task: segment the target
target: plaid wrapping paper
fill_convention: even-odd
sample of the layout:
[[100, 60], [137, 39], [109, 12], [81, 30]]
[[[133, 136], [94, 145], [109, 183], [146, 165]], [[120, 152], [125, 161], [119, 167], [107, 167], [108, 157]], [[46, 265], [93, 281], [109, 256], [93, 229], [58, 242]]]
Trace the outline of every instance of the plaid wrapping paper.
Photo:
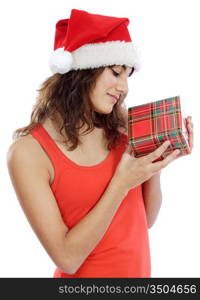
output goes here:
[[186, 121], [185, 117], [181, 111], [180, 96], [176, 96], [174, 97], [168, 98], [128, 108], [128, 128], [129, 144], [132, 148], [132, 152], [135, 157], [140, 157], [148, 154], [152, 152], [168, 139], [171, 143], [167, 149], [158, 159], [154, 160], [154, 162], [162, 160], [170, 153], [176, 149], [180, 150], [179, 156], [189, 154], [188, 133], [186, 127]]

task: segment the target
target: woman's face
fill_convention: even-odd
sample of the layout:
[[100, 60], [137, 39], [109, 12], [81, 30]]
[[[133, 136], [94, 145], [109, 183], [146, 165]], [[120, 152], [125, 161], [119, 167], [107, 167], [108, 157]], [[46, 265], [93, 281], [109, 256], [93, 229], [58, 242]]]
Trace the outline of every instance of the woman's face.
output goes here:
[[106, 67], [97, 79], [96, 84], [94, 88], [91, 92], [90, 96], [93, 108], [93, 110], [99, 113], [106, 114], [111, 113], [114, 105], [118, 102], [121, 95], [128, 93], [128, 78], [132, 71], [132, 67], [116, 65], [111, 67]]

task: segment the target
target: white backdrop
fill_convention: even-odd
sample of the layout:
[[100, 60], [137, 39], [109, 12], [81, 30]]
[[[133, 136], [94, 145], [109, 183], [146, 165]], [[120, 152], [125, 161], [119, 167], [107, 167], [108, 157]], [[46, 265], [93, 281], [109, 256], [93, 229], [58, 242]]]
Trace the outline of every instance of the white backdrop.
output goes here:
[[199, 57], [200, 49], [199, 32], [200, 24], [198, 0], [150, 0], [99, 1], [89, 0], [29, 1], [23, 0], [1, 2], [0, 13], [1, 47], [1, 80], [0, 157], [0, 165], [1, 169], [0, 186], [0, 277], [52, 277], [55, 268], [54, 264], [42, 246], [32, 230], [19, 204], [9, 178], [6, 163], [6, 152], [12, 141], [11, 136], [15, 129], [27, 125], [30, 119], [30, 115], [39, 86], [51, 73], [48, 66], [49, 55], [53, 48], [55, 24], [59, 19], [68, 18], [72, 8], [87, 10], [92, 13], [123, 17], [128, 17], [130, 21], [129, 29], [133, 40], [140, 48], [143, 59], [143, 66], [140, 72], [135, 74], [130, 80], [129, 87], [130, 91], [126, 101], [127, 106], [153, 101], [180, 94], [182, 103], [188, 115], [192, 116], [195, 129], [194, 148], [192, 155], [185, 156], [172, 163], [162, 171], [161, 178], [163, 201], [159, 215], [155, 224], [149, 231], [152, 266], [152, 277], [200, 277], [200, 239], [199, 235], [200, 223], [199, 213], [200, 209], [200, 200], [198, 187], [200, 162], [199, 155], [199, 116], [200, 100], [199, 83], [200, 61]]

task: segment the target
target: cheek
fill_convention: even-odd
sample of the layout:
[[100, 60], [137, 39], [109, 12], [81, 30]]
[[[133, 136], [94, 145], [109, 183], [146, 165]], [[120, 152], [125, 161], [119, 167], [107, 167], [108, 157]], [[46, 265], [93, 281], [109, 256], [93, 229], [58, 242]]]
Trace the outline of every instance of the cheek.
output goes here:
[[97, 97], [108, 92], [110, 89], [114, 87], [116, 83], [116, 79], [113, 75], [108, 72], [103, 74], [102, 75], [96, 83], [96, 85], [92, 93], [92, 96], [96, 98]]
[[105, 89], [103, 90], [109, 90], [107, 89], [113, 88], [114, 84], [115, 86], [116, 80], [113, 76], [106, 76], [102, 82], [102, 83], [101, 87]]

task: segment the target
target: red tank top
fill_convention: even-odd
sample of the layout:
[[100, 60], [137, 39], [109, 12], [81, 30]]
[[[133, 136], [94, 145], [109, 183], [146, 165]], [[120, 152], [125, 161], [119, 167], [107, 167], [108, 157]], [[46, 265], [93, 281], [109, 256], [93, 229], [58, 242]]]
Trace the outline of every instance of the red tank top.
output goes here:
[[[147, 223], [141, 185], [131, 189], [121, 203], [102, 239], [80, 267], [74, 275], [67, 274], [56, 268], [53, 277], [73, 278], [84, 277], [89, 277], [93, 278], [98, 277], [128, 277], [150, 277], [150, 257], [148, 231]], [[111, 179], [125, 149], [128, 141], [128, 136], [120, 132], [121, 138], [116, 148], [113, 148], [102, 162], [92, 166], [80, 166], [68, 158], [62, 151], [41, 124], [37, 124], [35, 128], [30, 131], [32, 135], [39, 143], [50, 159], [54, 168], [55, 177], [53, 182], [50, 186], [55, 198], [64, 222], [69, 229], [76, 225], [93, 207], [99, 200], [106, 189]]]

